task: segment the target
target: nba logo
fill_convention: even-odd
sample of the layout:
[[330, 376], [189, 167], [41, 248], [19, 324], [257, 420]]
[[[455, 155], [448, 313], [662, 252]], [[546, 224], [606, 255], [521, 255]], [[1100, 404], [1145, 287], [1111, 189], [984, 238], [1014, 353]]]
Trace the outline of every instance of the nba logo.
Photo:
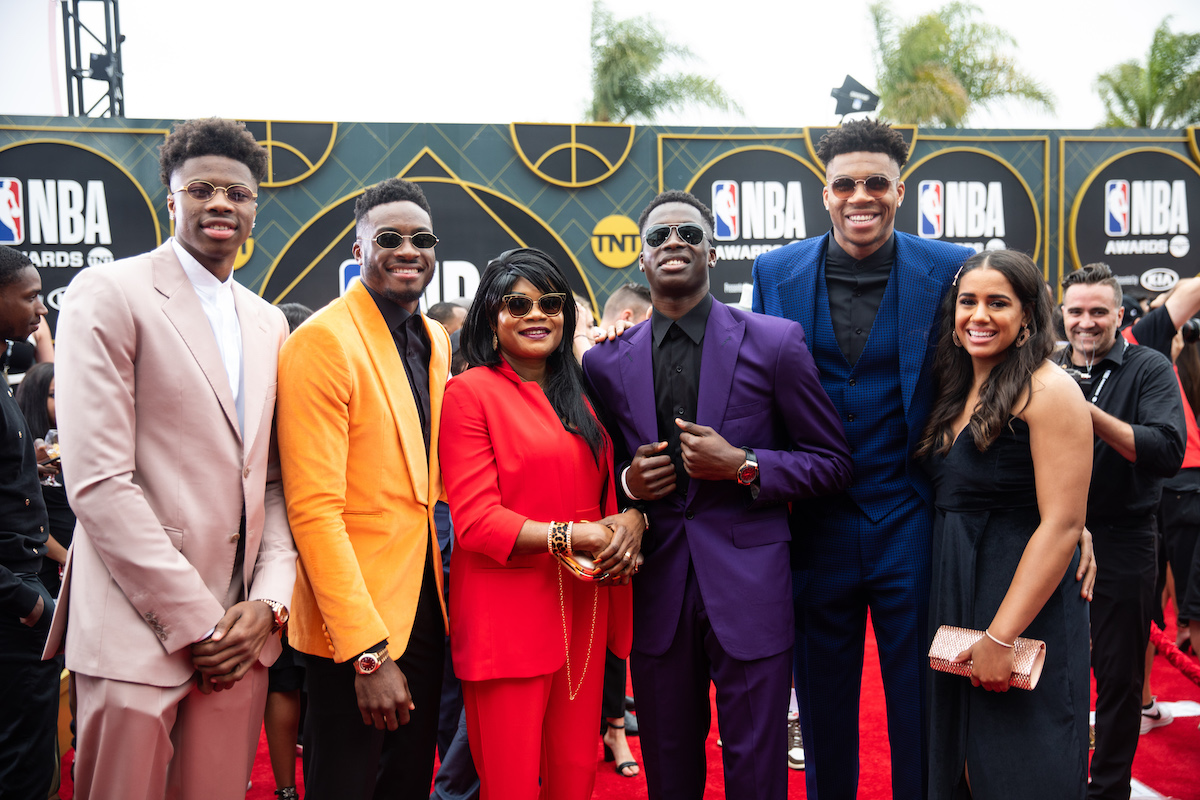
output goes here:
[[0, 178], [0, 244], [9, 245], [21, 244], [24, 240], [23, 217], [23, 204], [22, 183], [16, 178]]
[[1105, 231], [1108, 236], [1125, 236], [1129, 233], [1130, 210], [1130, 189], [1128, 180], [1110, 180], [1106, 182], [1105, 197]]
[[717, 240], [726, 241], [737, 239], [739, 235], [739, 220], [738, 187], [736, 182], [731, 180], [719, 180], [712, 183], [712, 207], [715, 219], [715, 229], [714, 233]]
[[943, 234], [944, 210], [944, 189], [942, 181], [932, 180], [920, 181], [918, 188], [918, 211], [919, 215], [918, 228], [919, 236], [923, 238], [941, 238]]
[[353, 259], [346, 259], [340, 264], [339, 271], [339, 275], [340, 295], [344, 295], [350, 289], [354, 282], [361, 280], [361, 266]]

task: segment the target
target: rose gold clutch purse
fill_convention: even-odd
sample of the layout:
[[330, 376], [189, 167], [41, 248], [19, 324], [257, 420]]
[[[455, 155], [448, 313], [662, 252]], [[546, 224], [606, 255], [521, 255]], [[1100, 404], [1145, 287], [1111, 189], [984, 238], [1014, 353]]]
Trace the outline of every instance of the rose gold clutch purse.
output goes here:
[[[937, 631], [929, 651], [930, 666], [936, 670], [970, 678], [972, 666], [971, 661], [956, 663], [952, 660], [984, 637], [983, 631], [943, 625]], [[1009, 685], [1015, 688], [1031, 690], [1037, 685], [1045, 659], [1046, 645], [1043, 641], [1018, 637], [1013, 646], [1014, 663]]]
[[577, 551], [568, 556], [561, 554], [555, 554], [555, 558], [575, 577], [585, 581], [598, 581], [601, 576], [595, 572], [595, 565], [590, 556], [585, 553]]

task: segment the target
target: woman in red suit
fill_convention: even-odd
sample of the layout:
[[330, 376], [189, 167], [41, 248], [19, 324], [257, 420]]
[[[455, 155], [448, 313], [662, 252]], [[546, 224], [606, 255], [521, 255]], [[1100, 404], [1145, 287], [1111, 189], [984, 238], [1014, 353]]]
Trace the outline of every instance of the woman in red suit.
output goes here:
[[[462, 681], [471, 751], [480, 777], [482, 799], [583, 800], [591, 796], [596, 766], [596, 739], [606, 646], [620, 656], [629, 653], [631, 634], [629, 579], [636, 572], [645, 518], [637, 509], [616, 514], [611, 442], [584, 397], [582, 373], [571, 349], [576, 312], [568, 282], [549, 256], [535, 249], [506, 251], [488, 264], [462, 331], [462, 350], [471, 368], [448, 383], [441, 417], [440, 454], [456, 537], [450, 577], [451, 645], [456, 673]], [[593, 558], [596, 577], [577, 578], [560, 563], [550, 549], [565, 550], [569, 534], [570, 550]]]

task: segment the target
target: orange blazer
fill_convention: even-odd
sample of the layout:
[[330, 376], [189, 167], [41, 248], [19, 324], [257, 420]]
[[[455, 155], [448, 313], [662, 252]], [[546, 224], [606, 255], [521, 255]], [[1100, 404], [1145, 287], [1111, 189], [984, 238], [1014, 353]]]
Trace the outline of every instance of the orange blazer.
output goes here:
[[[446, 468], [445, 480], [456, 538], [451, 567], [451, 644], [456, 674], [463, 680], [483, 680], [552, 674], [565, 664], [562, 604], [568, 609], [566, 625], [571, 626], [571, 603], [591, 603], [593, 586], [563, 572], [561, 599], [556, 573], [563, 568], [547, 552], [509, 557], [524, 521], [593, 521], [616, 511], [611, 444], [606, 442], [598, 465], [584, 439], [565, 430], [537, 382], [523, 382], [507, 363], [496, 368], [476, 367], [451, 380], [446, 390], [440, 449]], [[620, 656], [628, 655], [631, 639], [631, 587], [600, 587], [600, 602], [608, 604], [607, 646]]]
[[404, 653], [412, 629], [426, 559], [431, 548], [440, 599], [442, 595], [440, 555], [433, 518], [434, 503], [443, 497], [437, 447], [444, 389], [449, 371], [450, 343], [444, 327], [424, 317], [431, 345], [429, 376], [431, 446], [426, 455], [418, 413], [401, 358], [379, 309], [364, 287], [356, 282], [343, 297], [323, 308], [296, 330], [281, 351], [277, 424], [288, 517], [300, 556], [289, 626], [289, 643], [302, 652], [346, 662], [386, 638], [393, 658]]

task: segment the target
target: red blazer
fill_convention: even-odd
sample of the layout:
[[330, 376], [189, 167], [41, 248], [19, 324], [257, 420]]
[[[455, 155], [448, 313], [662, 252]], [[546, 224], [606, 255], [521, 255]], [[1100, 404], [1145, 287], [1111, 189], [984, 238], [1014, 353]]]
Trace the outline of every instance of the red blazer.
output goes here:
[[[566, 432], [537, 382], [523, 382], [507, 363], [496, 368], [476, 367], [451, 380], [446, 387], [439, 452], [456, 538], [450, 573], [451, 643], [456, 675], [465, 680], [529, 677], [554, 673], [566, 663], [561, 605], [565, 602], [567, 625], [570, 630], [572, 604], [591, 604], [593, 586], [563, 572], [561, 602], [556, 572], [563, 568], [546, 552], [509, 558], [524, 521], [593, 521], [616, 511], [611, 444], [606, 441], [598, 466], [583, 438]], [[598, 629], [595, 638], [621, 657], [628, 654], [631, 641], [631, 587], [600, 587], [601, 611], [607, 603], [608, 633]]]

